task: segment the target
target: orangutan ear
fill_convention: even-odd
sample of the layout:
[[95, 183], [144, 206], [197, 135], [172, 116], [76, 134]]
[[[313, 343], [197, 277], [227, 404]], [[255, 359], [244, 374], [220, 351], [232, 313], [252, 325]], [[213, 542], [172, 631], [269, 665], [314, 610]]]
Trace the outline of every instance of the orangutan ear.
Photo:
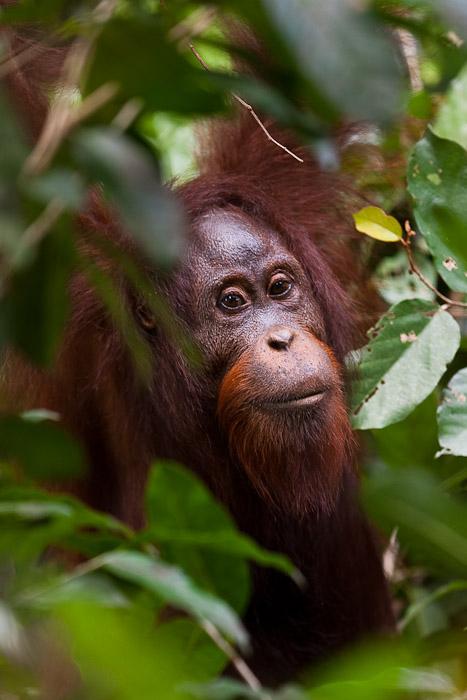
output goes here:
[[149, 332], [153, 332], [156, 328], [156, 319], [153, 313], [146, 304], [140, 302], [136, 307], [135, 311], [137, 320], [140, 325], [145, 331]]

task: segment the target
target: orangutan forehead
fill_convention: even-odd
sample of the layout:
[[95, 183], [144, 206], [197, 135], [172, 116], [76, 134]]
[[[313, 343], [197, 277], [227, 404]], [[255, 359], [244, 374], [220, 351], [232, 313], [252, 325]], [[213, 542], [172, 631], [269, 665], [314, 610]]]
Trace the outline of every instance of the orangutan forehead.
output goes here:
[[279, 234], [257, 220], [253, 220], [246, 214], [239, 210], [229, 209], [216, 209], [204, 215], [197, 223], [189, 253], [189, 257], [196, 256], [197, 261], [201, 258], [208, 264], [244, 264], [248, 265], [256, 264], [270, 257], [280, 255], [291, 256], [283, 244]]

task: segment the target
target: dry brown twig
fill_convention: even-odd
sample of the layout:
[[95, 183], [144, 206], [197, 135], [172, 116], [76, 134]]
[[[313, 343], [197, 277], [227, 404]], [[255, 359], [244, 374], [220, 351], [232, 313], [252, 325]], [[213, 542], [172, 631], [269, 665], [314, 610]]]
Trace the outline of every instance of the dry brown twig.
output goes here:
[[185, 45], [189, 40], [205, 31], [211, 25], [217, 14], [217, 9], [212, 7], [199, 8], [199, 10], [180, 22], [171, 29], [169, 33], [169, 38], [173, 41], [177, 42], [179, 46]]
[[417, 41], [411, 32], [402, 28], [396, 28], [395, 33], [399, 42], [400, 48], [406, 64], [411, 88], [412, 92], [416, 93], [423, 90], [423, 83], [421, 75], [421, 71], [419, 62]]
[[415, 274], [425, 286], [431, 290], [437, 297], [444, 301], [447, 306], [467, 309], [467, 303], [452, 299], [442, 293], [430, 282], [416, 265], [413, 254], [411, 245], [412, 239], [416, 236], [416, 232], [411, 227], [410, 223], [407, 219], [405, 222], [406, 239], [402, 238], [400, 241], [406, 252], [411, 272]]
[[[283, 150], [289, 155], [302, 164], [304, 160], [272, 136], [251, 105], [234, 92], [231, 93], [234, 99], [243, 107], [248, 110], [252, 117], [254, 119], [265, 134], [268, 139], [278, 147]], [[209, 67], [191, 42], [188, 46], [196, 58], [206, 71], [210, 71]]]
[[77, 123], [101, 107], [114, 97], [118, 89], [117, 84], [111, 83], [102, 85], [79, 105], [74, 104], [74, 94], [79, 84], [79, 80], [102, 24], [110, 18], [117, 4], [117, 0], [101, 0], [93, 12], [95, 26], [90, 35], [76, 40], [65, 60], [62, 73], [61, 88], [57, 94], [49, 110], [44, 126], [35, 146], [24, 165], [24, 174], [29, 175], [36, 175], [43, 171], [49, 164], [64, 138]]

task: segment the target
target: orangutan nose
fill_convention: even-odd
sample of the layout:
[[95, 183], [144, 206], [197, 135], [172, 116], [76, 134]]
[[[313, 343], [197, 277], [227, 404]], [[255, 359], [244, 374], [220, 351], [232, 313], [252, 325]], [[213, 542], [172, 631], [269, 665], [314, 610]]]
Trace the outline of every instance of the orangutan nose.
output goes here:
[[296, 333], [291, 329], [285, 326], [276, 326], [270, 330], [267, 336], [267, 343], [270, 348], [279, 351], [285, 351], [289, 349]]

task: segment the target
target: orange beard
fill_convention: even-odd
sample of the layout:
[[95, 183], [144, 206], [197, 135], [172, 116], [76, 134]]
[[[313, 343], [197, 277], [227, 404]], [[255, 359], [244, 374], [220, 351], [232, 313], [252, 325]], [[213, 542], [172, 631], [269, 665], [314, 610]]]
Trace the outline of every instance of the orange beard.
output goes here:
[[228, 436], [230, 455], [241, 464], [258, 493], [276, 509], [302, 516], [311, 513], [331, 513], [339, 494], [345, 470], [352, 466], [354, 460], [355, 442], [349, 423], [342, 385], [335, 359], [331, 357], [336, 368], [336, 384], [317, 406], [299, 412], [265, 408], [260, 405], [265, 399], [255, 384], [254, 368], [248, 353], [244, 353], [231, 369], [227, 372], [220, 386], [218, 402], [218, 414], [221, 425]]

